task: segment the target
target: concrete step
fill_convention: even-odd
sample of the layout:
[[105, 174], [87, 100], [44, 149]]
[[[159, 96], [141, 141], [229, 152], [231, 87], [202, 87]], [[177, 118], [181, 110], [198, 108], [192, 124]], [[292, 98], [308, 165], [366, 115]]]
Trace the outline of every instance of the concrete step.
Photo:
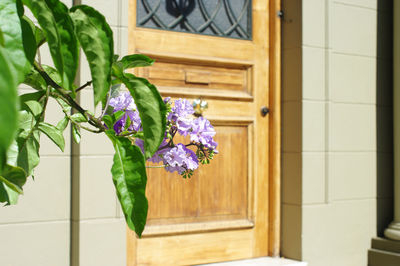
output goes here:
[[370, 249], [368, 252], [368, 266], [399, 266], [400, 264], [400, 254], [398, 253], [387, 251], [375, 249]]
[[374, 249], [382, 250], [392, 252], [399, 253], [400, 255], [400, 241], [396, 241], [390, 240], [383, 238], [373, 238], [371, 247]]

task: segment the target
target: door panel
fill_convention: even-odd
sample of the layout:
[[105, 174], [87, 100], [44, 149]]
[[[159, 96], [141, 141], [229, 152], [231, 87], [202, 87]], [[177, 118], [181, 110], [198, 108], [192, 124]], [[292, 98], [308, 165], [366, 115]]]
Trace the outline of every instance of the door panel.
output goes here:
[[219, 125], [217, 121], [212, 121], [215, 127], [217, 134], [215, 139], [218, 143], [219, 149], [219, 153], [224, 156], [217, 155], [210, 165], [202, 165], [201, 170], [196, 171], [191, 179], [182, 179], [176, 174], [166, 173], [164, 169], [148, 169], [148, 182], [147, 195], [150, 201], [148, 219], [148, 225], [156, 225], [225, 220], [242, 219], [247, 219], [248, 213], [248, 182], [249, 178], [248, 163], [249, 134], [250, 128], [248, 125]]
[[127, 238], [128, 265], [186, 265], [249, 258], [268, 254], [270, 230], [272, 218], [276, 219], [270, 212], [270, 145], [270, 115], [263, 117], [260, 112], [260, 107], [269, 106], [270, 87], [269, 42], [269, 0], [252, 0], [253, 40], [242, 40], [136, 27], [136, 1], [132, 0], [130, 4], [130, 52], [146, 54], [157, 60], [153, 67], [139, 69], [137, 74], [147, 78], [158, 87], [163, 96], [193, 100], [199, 98], [207, 101], [209, 106], [204, 115], [215, 127], [219, 153], [215, 156], [210, 165], [200, 166], [191, 179], [184, 179], [176, 174], [171, 174], [162, 169], [148, 168], [148, 185], [146, 193], [149, 200], [148, 222], [141, 240], [136, 238], [130, 230]]

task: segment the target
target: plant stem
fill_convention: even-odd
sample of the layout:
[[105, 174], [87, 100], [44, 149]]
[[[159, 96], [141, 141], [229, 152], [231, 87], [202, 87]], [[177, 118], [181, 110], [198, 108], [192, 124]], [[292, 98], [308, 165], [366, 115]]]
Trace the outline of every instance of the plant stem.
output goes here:
[[105, 132], [106, 128], [103, 124], [102, 124], [100, 120], [95, 117], [82, 108], [79, 104], [74, 101], [71, 96], [64, 92], [64, 89], [53, 80], [51, 78], [37, 62], [34, 62], [34, 67], [45, 80], [47, 84], [54, 88], [71, 106], [83, 115], [88, 118], [89, 122], [92, 126], [96, 127]]
[[[60, 106], [62, 110], [65, 115], [69, 120], [73, 124], [80, 128], [88, 131], [94, 133], [102, 133], [103, 131], [101, 129], [95, 130], [82, 125], [74, 121], [71, 117], [68, 111], [69, 110], [65, 110], [62, 105], [57, 99], [56, 101]], [[56, 97], [60, 97], [61, 98], [59, 95], [56, 95]], [[54, 97], [53, 93], [52, 96]], [[64, 99], [61, 100], [65, 101]]]
[[75, 92], [78, 92], [86, 87], [91, 85], [92, 83], [92, 81], [88, 81], [88, 82], [76, 89]]
[[146, 166], [146, 168], [165, 168], [166, 165], [160, 165], [158, 166]]

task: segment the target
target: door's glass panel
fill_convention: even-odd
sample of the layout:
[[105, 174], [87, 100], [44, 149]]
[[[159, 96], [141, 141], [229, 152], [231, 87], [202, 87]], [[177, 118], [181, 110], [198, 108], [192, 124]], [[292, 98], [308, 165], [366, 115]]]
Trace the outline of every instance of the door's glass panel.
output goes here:
[[137, 26], [142, 27], [193, 33], [250, 40], [252, 36], [251, 27], [251, 10], [252, 0], [156, 0], [137, 0]]

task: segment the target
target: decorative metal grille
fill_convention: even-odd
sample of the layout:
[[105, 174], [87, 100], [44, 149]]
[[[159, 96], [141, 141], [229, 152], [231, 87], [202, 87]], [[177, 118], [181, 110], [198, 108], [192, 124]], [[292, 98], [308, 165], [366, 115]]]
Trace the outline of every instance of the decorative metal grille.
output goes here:
[[142, 27], [193, 33], [242, 39], [248, 40], [252, 38], [251, 23], [252, 0], [137, 0], [137, 26]]

